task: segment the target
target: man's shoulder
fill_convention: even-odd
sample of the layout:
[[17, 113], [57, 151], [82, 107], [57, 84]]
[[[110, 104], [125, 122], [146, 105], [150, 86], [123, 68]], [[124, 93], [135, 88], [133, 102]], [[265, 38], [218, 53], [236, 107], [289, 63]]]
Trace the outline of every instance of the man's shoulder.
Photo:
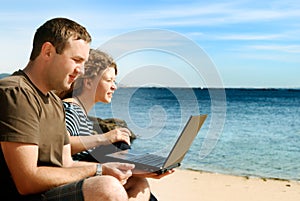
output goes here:
[[23, 74], [19, 73], [19, 71], [16, 72], [11, 75], [5, 77], [1, 79], [0, 80], [0, 87], [5, 88], [14, 87], [18, 87], [24, 85], [25, 82], [26, 84], [26, 79]]
[[[0, 93], [2, 94], [3, 98], [5, 97], [9, 97], [13, 99], [14, 100], [25, 97], [34, 96], [35, 96], [36, 92], [34, 88], [30, 82], [28, 81], [26, 77], [20, 74], [13, 74], [9, 76], [2, 79], [0, 79]], [[1, 100], [2, 102], [2, 97]]]

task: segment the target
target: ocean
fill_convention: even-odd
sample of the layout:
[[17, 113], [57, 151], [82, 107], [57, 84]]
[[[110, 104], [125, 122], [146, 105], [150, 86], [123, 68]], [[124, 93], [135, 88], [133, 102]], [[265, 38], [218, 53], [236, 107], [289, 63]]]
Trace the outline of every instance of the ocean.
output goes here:
[[182, 163], [182, 168], [226, 174], [254, 177], [273, 178], [300, 181], [300, 89], [224, 89], [176, 88], [120, 88], [114, 94], [113, 101], [109, 104], [97, 103], [91, 113], [101, 118], [119, 118], [125, 120], [130, 128], [138, 137], [132, 144], [133, 149], [137, 150], [141, 153], [147, 152], [159, 154], [165, 156], [172, 147], [188, 118], [192, 114], [208, 114], [208, 117]]

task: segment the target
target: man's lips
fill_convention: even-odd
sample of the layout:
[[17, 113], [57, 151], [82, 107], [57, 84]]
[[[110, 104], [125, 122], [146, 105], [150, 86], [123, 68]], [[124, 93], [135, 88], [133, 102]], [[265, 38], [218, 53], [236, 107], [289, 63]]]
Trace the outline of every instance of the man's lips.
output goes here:
[[76, 75], [71, 75], [69, 76], [70, 80], [71, 83], [75, 81], [77, 77]]

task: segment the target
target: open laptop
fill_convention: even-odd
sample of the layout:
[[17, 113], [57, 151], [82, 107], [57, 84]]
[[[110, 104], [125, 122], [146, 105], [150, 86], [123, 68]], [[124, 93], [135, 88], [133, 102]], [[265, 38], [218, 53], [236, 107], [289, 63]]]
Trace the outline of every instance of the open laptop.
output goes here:
[[148, 153], [144, 154], [138, 154], [130, 153], [134, 150], [128, 150], [120, 151], [113, 153], [105, 155], [105, 161], [110, 161], [131, 163], [135, 164], [135, 169], [144, 172], [154, 172], [158, 174], [162, 174], [169, 170], [180, 166], [183, 159], [192, 144], [193, 141], [198, 133], [206, 118], [207, 114], [202, 115], [190, 116], [184, 128], [173, 147], [167, 157], [163, 157], [158, 155]]

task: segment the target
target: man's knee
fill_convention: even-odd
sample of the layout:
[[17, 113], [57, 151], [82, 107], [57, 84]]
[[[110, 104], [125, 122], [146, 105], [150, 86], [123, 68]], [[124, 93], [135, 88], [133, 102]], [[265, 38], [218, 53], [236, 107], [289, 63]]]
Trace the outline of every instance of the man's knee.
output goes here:
[[94, 200], [92, 201], [101, 200], [108, 200], [106, 201], [113, 200], [128, 200], [128, 196], [122, 184], [115, 178], [111, 176], [99, 176], [95, 177], [92, 177], [88, 179], [85, 180], [83, 184], [83, 192], [85, 200]]
[[139, 186], [139, 187], [144, 189], [149, 188], [149, 184], [146, 178], [140, 177], [131, 177], [130, 180], [131, 180], [130, 183], [134, 185]]
[[127, 182], [125, 186], [125, 188], [127, 191], [129, 198], [134, 198], [139, 197], [143, 199], [144, 200], [149, 200], [150, 194], [150, 189], [149, 184], [147, 180], [147, 179], [139, 177], [130, 177]]

